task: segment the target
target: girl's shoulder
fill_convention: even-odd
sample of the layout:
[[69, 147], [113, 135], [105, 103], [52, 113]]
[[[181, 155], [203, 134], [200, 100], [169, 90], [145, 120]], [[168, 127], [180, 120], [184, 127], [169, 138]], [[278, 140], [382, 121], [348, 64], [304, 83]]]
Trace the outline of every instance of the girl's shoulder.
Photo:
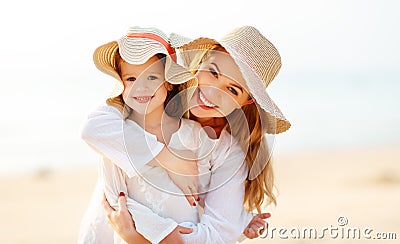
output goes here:
[[99, 117], [110, 116], [115, 117], [122, 118], [122, 113], [116, 107], [103, 103], [98, 105], [92, 109], [91, 110], [88, 115], [88, 118]]
[[99, 104], [95, 109], [95, 111], [100, 111], [113, 113], [122, 115], [121, 111], [117, 108], [114, 106], [110, 105], [106, 103], [101, 103], [103, 104]]

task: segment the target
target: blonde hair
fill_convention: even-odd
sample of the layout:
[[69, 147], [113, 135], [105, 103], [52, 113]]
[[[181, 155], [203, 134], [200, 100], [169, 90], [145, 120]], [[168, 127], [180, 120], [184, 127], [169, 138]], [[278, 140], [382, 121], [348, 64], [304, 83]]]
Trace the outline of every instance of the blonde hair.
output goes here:
[[[250, 172], [245, 182], [245, 189], [244, 204], [247, 210], [250, 211], [255, 209], [260, 213], [263, 204], [268, 205], [272, 203], [276, 205], [276, 198], [273, 192], [274, 186], [274, 177], [271, 159], [266, 138], [264, 136], [265, 126], [269, 126], [260, 118], [259, 107], [254, 103], [243, 106], [241, 109], [237, 109], [227, 116], [226, 116], [228, 123], [228, 130], [234, 138], [238, 141], [246, 155], [246, 161]], [[203, 61], [208, 57], [211, 50], [226, 51], [221, 45], [215, 45], [208, 49], [199, 51], [193, 58], [189, 68], [192, 72], [196, 72]], [[248, 130], [242, 128], [246, 123], [248, 126]]]

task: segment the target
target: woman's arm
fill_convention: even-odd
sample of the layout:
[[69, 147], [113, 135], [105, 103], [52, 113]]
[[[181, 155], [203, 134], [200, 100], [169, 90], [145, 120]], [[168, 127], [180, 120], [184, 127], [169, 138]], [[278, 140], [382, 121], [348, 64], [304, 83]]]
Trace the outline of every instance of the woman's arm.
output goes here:
[[[126, 198], [124, 195], [120, 195], [118, 199], [118, 210], [116, 210], [109, 205], [109, 203], [104, 195], [102, 203], [105, 212], [109, 223], [119, 236], [128, 244], [148, 243], [150, 242], [137, 232], [135, 228], [136, 228], [131, 216], [127, 208]], [[177, 226], [169, 235], [159, 242], [161, 244], [184, 244], [180, 234], [186, 234], [191, 233], [192, 229], [179, 226]]]
[[[134, 223], [130, 214], [127, 208], [126, 198], [121, 194], [118, 200], [118, 210], [116, 210], [110, 206], [104, 194], [103, 198], [102, 203], [108, 222], [114, 230], [125, 242], [130, 243], [138, 243], [149, 244], [150, 242], [136, 231]], [[119, 224], [114, 224], [116, 220], [120, 221]]]
[[244, 208], [243, 203], [245, 188], [245, 182], [248, 171], [247, 166], [244, 160], [244, 154], [239, 146], [235, 143], [229, 146], [229, 142], [226, 142], [226, 146], [215, 151], [217, 154], [214, 163], [215, 168], [212, 172], [210, 186], [210, 191], [205, 196], [205, 201], [204, 212], [199, 223], [193, 227], [193, 232], [190, 234], [184, 234], [182, 237], [185, 243], [236, 243], [245, 228], [250, 220], [249, 215]]
[[[164, 218], [156, 214], [152, 210], [136, 201], [127, 194], [125, 208], [127, 207], [136, 225], [135, 232], [130, 231], [132, 230], [131, 226], [126, 224], [133, 221], [121, 218], [121, 225], [113, 224], [110, 222], [113, 227], [122, 238], [125, 238], [130, 236], [134, 237], [138, 237], [137, 232], [140, 234], [139, 238], [142, 236], [153, 243], [158, 243], [173, 232], [177, 228], [177, 224], [172, 218]], [[108, 159], [103, 159], [101, 163], [100, 173], [104, 184], [104, 193], [110, 204], [110, 206], [118, 210], [117, 214], [123, 214], [128, 215], [125, 213], [120, 211], [120, 204], [118, 200], [118, 196], [129, 192], [126, 183], [126, 174], [123, 173], [122, 170], [115, 165]], [[120, 226], [122, 228], [114, 228]]]
[[[186, 223], [193, 229], [193, 233], [181, 235], [185, 243], [235, 243], [241, 235], [245, 228], [252, 218], [251, 214], [246, 212], [243, 205], [244, 193], [244, 183], [248, 172], [246, 163], [244, 161], [244, 155], [241, 149], [235, 144], [230, 147], [228, 142], [223, 149], [221, 147], [216, 151], [217, 155], [214, 164], [215, 168], [212, 173], [210, 185], [210, 192], [206, 193], [205, 198], [205, 204], [204, 211], [200, 223], [196, 224], [192, 223]], [[113, 223], [118, 224], [123, 221], [119, 220]]]

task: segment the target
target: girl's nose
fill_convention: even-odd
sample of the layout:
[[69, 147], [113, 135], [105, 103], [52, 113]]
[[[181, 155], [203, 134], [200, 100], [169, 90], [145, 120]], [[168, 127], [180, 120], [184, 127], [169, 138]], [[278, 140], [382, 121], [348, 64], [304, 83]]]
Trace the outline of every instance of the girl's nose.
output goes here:
[[140, 91], [148, 90], [149, 88], [148, 82], [145, 82], [148, 80], [144, 79], [140, 79], [140, 78], [136, 80], [134, 84], [134, 89]]

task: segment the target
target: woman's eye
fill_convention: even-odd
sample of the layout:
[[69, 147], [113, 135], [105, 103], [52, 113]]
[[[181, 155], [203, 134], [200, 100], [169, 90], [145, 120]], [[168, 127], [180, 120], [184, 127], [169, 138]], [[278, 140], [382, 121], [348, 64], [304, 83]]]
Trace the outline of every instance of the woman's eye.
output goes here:
[[236, 91], [237, 90], [232, 87], [228, 87], [228, 90], [233, 94], [237, 96], [238, 94], [238, 92]]
[[211, 68], [209, 68], [209, 72], [216, 78], [218, 78], [218, 73], [215, 69]]
[[131, 77], [127, 78], [127, 81], [131, 81], [132, 82], [136, 80], [136, 78], [134, 77]]
[[159, 78], [155, 76], [154, 76], [150, 76], [149, 75], [148, 80], [155, 80]]

